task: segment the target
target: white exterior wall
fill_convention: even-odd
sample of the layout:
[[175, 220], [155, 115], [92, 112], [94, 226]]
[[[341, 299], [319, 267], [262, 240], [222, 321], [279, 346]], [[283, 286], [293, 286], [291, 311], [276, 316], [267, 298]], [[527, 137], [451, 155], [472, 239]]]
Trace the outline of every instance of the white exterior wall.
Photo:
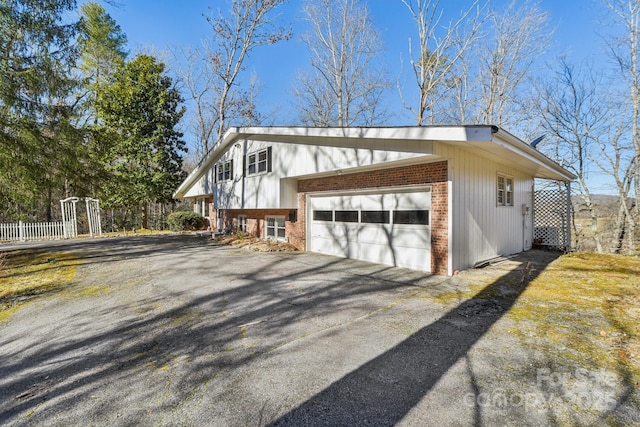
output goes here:
[[[214, 172], [213, 168], [187, 193], [186, 197], [198, 196], [197, 192], [210, 188], [209, 194], [213, 193], [216, 208], [235, 209], [297, 208], [297, 181], [291, 178], [321, 173], [360, 168], [384, 163], [408, 161], [426, 155], [419, 153], [333, 147], [269, 142], [245, 141], [231, 147], [217, 163], [223, 162], [233, 159], [233, 180], [213, 184]], [[272, 172], [243, 176], [243, 156], [272, 146]], [[427, 142], [421, 142], [423, 151], [430, 151], [432, 144]]]
[[187, 192], [184, 196], [186, 198], [192, 198], [209, 195], [213, 193], [214, 184], [215, 180], [213, 174], [213, 169], [209, 169]]
[[[434, 150], [436, 154], [448, 157], [450, 188], [450, 239], [449, 243], [451, 267], [453, 271], [471, 267], [477, 262], [497, 256], [517, 253], [531, 248], [533, 236], [532, 207], [533, 178], [513, 167], [486, 159], [474, 153], [463, 150], [459, 147], [436, 143]], [[497, 206], [497, 178], [499, 172], [514, 179], [514, 206]], [[523, 204], [529, 207], [528, 215], [523, 215]]]

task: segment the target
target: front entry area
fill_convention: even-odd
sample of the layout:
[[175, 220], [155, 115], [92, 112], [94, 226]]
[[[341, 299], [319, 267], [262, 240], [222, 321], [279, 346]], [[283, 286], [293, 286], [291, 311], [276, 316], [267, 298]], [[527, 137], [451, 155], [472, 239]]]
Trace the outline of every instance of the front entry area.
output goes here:
[[309, 195], [307, 203], [308, 209], [308, 250], [326, 254], [430, 272], [431, 268], [431, 231], [430, 224], [431, 194], [430, 189], [422, 189], [418, 191], [369, 192]]

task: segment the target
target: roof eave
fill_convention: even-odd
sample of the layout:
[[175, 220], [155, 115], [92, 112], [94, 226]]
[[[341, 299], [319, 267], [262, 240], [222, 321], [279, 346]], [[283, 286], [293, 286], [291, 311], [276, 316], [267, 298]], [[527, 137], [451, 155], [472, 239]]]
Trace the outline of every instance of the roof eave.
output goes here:
[[173, 199], [178, 199], [183, 198], [191, 186], [197, 182], [202, 176], [222, 155], [228, 147], [244, 135], [241, 131], [242, 128], [236, 127], [228, 129], [221, 140], [213, 146], [197, 166], [197, 168], [192, 171], [173, 194]]
[[499, 139], [509, 144], [509, 148], [514, 150], [522, 156], [552, 172], [562, 178], [563, 181], [573, 181], [578, 177], [542, 153], [508, 132], [500, 128], [496, 128], [495, 134]]

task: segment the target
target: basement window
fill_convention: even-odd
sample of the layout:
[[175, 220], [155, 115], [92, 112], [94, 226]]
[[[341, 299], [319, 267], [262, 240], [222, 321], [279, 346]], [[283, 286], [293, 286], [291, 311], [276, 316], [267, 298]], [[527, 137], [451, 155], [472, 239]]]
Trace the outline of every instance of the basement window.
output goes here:
[[265, 234], [267, 239], [286, 240], [285, 229], [285, 216], [279, 216], [277, 217], [266, 217], [265, 224], [266, 222], [265, 230]]
[[497, 179], [497, 206], [513, 206], [513, 178], [502, 174], [498, 174]]
[[238, 218], [238, 230], [242, 232], [247, 232], [247, 216], [245, 215], [239, 215]]

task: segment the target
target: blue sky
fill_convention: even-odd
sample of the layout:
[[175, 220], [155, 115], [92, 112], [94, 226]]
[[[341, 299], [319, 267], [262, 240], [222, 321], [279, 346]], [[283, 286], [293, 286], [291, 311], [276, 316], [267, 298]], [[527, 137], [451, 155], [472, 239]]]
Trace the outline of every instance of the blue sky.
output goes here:
[[[127, 34], [129, 51], [134, 54], [143, 52], [161, 56], [163, 51], [182, 46], [199, 46], [203, 37], [211, 36], [211, 29], [203, 14], [209, 14], [209, 6], [215, 9], [226, 7], [227, 0], [121, 0], [116, 6], [104, 4], [105, 8]], [[301, 10], [303, 0], [289, 0], [280, 10], [282, 24], [293, 24], [294, 35], [291, 40], [254, 51], [248, 63], [248, 72], [256, 74], [259, 78], [261, 90], [258, 100], [259, 111], [270, 116], [268, 124], [290, 124], [295, 113], [291, 90], [297, 72], [303, 70], [308, 64], [307, 52], [300, 36], [307, 30]], [[599, 0], [540, 0], [539, 7], [550, 12], [550, 26], [555, 29], [551, 49], [537, 64], [544, 74], [545, 64], [561, 55], [565, 55], [574, 62], [596, 58], [602, 55], [602, 43], [597, 31], [599, 24], [597, 12], [602, 10]], [[381, 33], [384, 45], [384, 60], [389, 70], [389, 77], [392, 82], [409, 81], [407, 76], [402, 76], [402, 60], [407, 71], [409, 38], [416, 38], [415, 25], [401, 0], [368, 0], [367, 3], [376, 27]], [[395, 115], [390, 125], [413, 125], [415, 120], [407, 110], [403, 109], [396, 87], [388, 92], [387, 101]], [[471, 4], [471, 0], [440, 0], [446, 14], [442, 21], [455, 18]], [[494, 6], [506, 6], [509, 0], [491, 0]], [[190, 137], [187, 131], [185, 138], [189, 144]]]
[[[148, 52], [158, 53], [168, 48], [189, 45], [198, 46], [202, 38], [211, 35], [211, 30], [203, 15], [209, 12], [208, 7], [217, 8], [226, 6], [222, 0], [182, 0], [125, 0], [117, 6], [104, 5], [108, 13], [116, 20], [128, 37], [131, 53]], [[260, 108], [263, 113], [278, 112], [273, 120], [286, 122], [286, 115], [291, 114], [291, 87], [297, 72], [304, 69], [307, 64], [307, 52], [299, 36], [307, 30], [301, 12], [302, 0], [290, 0], [281, 9], [281, 23], [293, 23], [294, 37], [289, 41], [255, 50], [250, 59], [248, 71], [256, 74], [261, 82]], [[541, 0], [540, 7], [551, 12], [551, 26], [555, 28], [554, 44], [547, 58], [551, 58], [563, 53], [579, 59], [600, 51], [600, 42], [595, 33], [597, 26], [594, 2], [590, 0]], [[401, 62], [408, 63], [408, 39], [415, 36], [415, 28], [405, 7], [400, 0], [369, 0], [368, 5], [376, 26], [381, 32], [385, 48], [384, 60], [388, 66], [390, 79], [395, 82], [401, 77]], [[396, 102], [397, 124], [414, 124], [408, 112], [402, 111], [397, 90], [392, 90], [389, 96], [390, 102]], [[453, 16], [471, 4], [471, 0], [440, 0], [445, 10]], [[493, 0], [493, 4], [506, 4], [506, 0]]]

